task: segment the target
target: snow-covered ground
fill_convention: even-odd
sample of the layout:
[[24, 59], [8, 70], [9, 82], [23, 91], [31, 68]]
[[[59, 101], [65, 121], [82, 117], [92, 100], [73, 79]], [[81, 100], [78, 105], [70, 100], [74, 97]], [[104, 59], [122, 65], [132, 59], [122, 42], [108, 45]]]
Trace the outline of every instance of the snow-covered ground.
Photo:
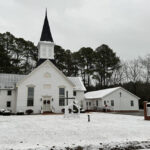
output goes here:
[[4, 150], [7, 149], [24, 149], [35, 148], [44, 150], [49, 148], [53, 146], [58, 147], [72, 147], [80, 145], [81, 146], [87, 146], [91, 145], [93, 146], [100, 145], [100, 143], [105, 144], [126, 143], [134, 141], [150, 141], [150, 121], [144, 121], [144, 118], [141, 116], [133, 116], [116, 114], [98, 113], [90, 113], [91, 118], [91, 122], [87, 122], [87, 114], [81, 114], [79, 118], [74, 118], [66, 119], [61, 115], [41, 115], [19, 116], [0, 116], [0, 149]]

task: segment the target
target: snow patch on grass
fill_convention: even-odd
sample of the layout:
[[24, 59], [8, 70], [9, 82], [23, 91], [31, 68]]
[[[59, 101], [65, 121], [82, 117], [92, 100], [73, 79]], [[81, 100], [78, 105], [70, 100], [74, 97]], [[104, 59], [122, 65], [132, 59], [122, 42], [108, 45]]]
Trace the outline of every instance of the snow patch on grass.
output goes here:
[[100, 146], [106, 147], [107, 145], [113, 147], [113, 145], [124, 143], [127, 144], [134, 141], [142, 143], [142, 141], [150, 141], [150, 122], [144, 121], [143, 117], [139, 116], [133, 116], [113, 114], [101, 113], [91, 113], [91, 122], [88, 122], [87, 114], [81, 114], [80, 118], [74, 118], [66, 119], [61, 115], [42, 115], [20, 116], [0, 116], [0, 149], [4, 150], [7, 149], [39, 149], [43, 150], [51, 148], [54, 146], [60, 148], [71, 147], [69, 148], [75, 147], [74, 148], [79, 146], [84, 147], [94, 146], [96, 148], [100, 148]]

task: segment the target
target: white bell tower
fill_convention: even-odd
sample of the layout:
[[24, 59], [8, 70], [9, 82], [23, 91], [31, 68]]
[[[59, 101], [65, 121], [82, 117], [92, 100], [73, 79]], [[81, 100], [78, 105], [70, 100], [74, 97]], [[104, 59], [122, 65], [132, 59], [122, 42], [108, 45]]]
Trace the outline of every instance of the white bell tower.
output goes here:
[[54, 60], [54, 43], [53, 38], [51, 33], [49, 24], [47, 16], [47, 9], [46, 11], [45, 18], [43, 27], [41, 36], [40, 40], [38, 44], [38, 58], [40, 62], [42, 60], [43, 61], [47, 59], [52, 60]]
[[53, 60], [54, 58], [54, 42], [42, 41], [41, 40], [38, 44], [38, 57], [39, 61], [41, 59], [49, 59]]

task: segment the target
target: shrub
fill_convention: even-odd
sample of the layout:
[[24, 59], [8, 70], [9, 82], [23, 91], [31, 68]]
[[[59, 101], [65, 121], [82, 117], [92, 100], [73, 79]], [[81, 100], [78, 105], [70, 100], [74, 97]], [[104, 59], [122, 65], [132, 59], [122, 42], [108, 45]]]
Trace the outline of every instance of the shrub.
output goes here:
[[27, 111], [26, 109], [26, 114], [28, 114], [29, 115], [33, 113], [33, 110], [32, 109], [28, 109]]
[[12, 114], [11, 111], [12, 110], [5, 110], [3, 113], [4, 116], [8, 116]]
[[[63, 114], [64, 112], [65, 114], [65, 108], [64, 108], [61, 110]], [[72, 111], [73, 110], [69, 108], [68, 110], [70, 114]]]
[[5, 110], [6, 109], [0, 109], [0, 115], [4, 115], [3, 114]]
[[73, 112], [71, 111], [73, 110], [69, 108], [69, 113]]
[[64, 112], [65, 114], [65, 109], [64, 108], [61, 110], [63, 114]]
[[24, 115], [24, 112], [17, 112], [17, 115]]

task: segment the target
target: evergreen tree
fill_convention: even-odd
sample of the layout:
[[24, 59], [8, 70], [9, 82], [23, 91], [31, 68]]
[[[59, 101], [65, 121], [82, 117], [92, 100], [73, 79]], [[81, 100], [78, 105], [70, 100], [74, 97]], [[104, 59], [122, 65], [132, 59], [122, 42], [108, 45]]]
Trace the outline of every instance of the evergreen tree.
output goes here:
[[[20, 74], [25, 74], [29, 73], [32, 69], [32, 68], [36, 66], [37, 60], [38, 49], [37, 48], [32, 42], [24, 40], [23, 38], [17, 38], [10, 33], [8, 32], [7, 32], [3, 34], [0, 34], [0, 45], [3, 50], [4, 56], [6, 53], [8, 57], [9, 55], [9, 59], [6, 61], [10, 61], [7, 63], [11, 65], [11, 67], [7, 68], [7, 71], [5, 72]], [[1, 63], [0, 66], [1, 68]]]
[[54, 55], [55, 53], [54, 57], [57, 68], [63, 72], [64, 74], [65, 70], [65, 51], [61, 46], [55, 45], [54, 50]]
[[114, 70], [119, 67], [120, 61], [119, 57], [116, 56], [116, 52], [115, 54], [112, 49], [108, 46], [104, 44], [100, 46], [101, 47], [96, 48], [95, 53], [96, 51], [95, 60], [95, 70], [94, 77], [98, 82], [98, 86], [101, 88], [108, 86], [109, 86], [109, 81], [112, 75]]
[[84, 84], [87, 88], [90, 87], [91, 83], [90, 77], [91, 77], [94, 71], [94, 52], [92, 48], [89, 47], [85, 48], [87, 47], [83, 47], [77, 52], [76, 57], [78, 64], [78, 66], [79, 70], [84, 82]]
[[70, 50], [64, 50], [61, 46], [55, 45], [54, 52], [55, 50], [55, 56], [54, 54], [55, 60], [56, 65], [59, 69], [60, 70], [67, 76], [74, 76], [74, 70], [75, 70], [73, 62], [73, 56]]
[[64, 63], [65, 67], [65, 72], [64, 72], [66, 76], [72, 76], [74, 73], [73, 58], [71, 57], [73, 57], [71, 51], [70, 50], [66, 50], [65, 53], [65, 60], [64, 58], [65, 64]]
[[10, 57], [7, 53], [0, 44], [0, 73], [8, 73], [12, 72], [13, 68], [12, 64], [10, 62]]
[[73, 76], [79, 76], [79, 60], [80, 56], [78, 52], [74, 52], [73, 54], [72, 52], [72, 58], [73, 72]]

